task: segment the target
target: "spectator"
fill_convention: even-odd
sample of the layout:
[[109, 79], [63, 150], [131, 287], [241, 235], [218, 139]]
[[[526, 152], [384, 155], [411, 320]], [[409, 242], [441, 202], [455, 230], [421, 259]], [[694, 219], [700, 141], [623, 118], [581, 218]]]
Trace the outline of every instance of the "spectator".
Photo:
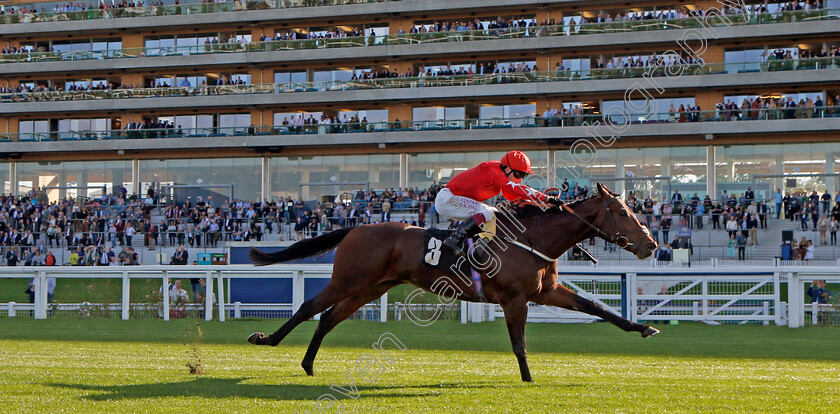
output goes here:
[[829, 213], [830, 205], [832, 198], [828, 190], [825, 190], [824, 194], [821, 196], [821, 200], [823, 208], [823, 210], [822, 208], [824, 214], [828, 214]]
[[734, 236], [737, 232], [738, 228], [738, 224], [736, 220], [735, 214], [731, 214], [728, 219], [725, 227], [728, 232], [730, 236]]
[[814, 280], [806, 293], [811, 297], [811, 303], [828, 304], [831, 296], [831, 291], [825, 287], [825, 280]]
[[135, 233], [135, 231], [134, 227], [130, 224], [128, 224], [124, 231], [126, 243], [126, 245], [131, 246], [132, 244], [132, 238]]
[[[200, 278], [199, 280], [200, 286], [198, 290], [197, 298], [197, 302], [202, 303], [204, 302], [208, 291], [205, 278]], [[209, 291], [211, 303], [214, 304], [216, 303], [215, 293], [210, 289]]]
[[828, 220], [826, 215], [822, 215], [819, 220], [817, 224], [817, 230], [819, 231], [820, 239], [820, 245], [827, 245], [826, 233], [828, 228]]
[[783, 195], [782, 197], [781, 189], [777, 189], [776, 193], [774, 193], [774, 200], [776, 209], [775, 214], [776, 212], [776, 219], [779, 219], [782, 209]]
[[17, 264], [19, 260], [16, 252], [14, 251], [17, 250], [13, 248], [8, 250], [5, 256], [7, 263], [8, 266], [17, 266]]
[[747, 228], [749, 231], [749, 245], [758, 245], [757, 235], [758, 221], [754, 214], [749, 214], [747, 221]]
[[[189, 297], [186, 291], [182, 287], [182, 283], [181, 279], [176, 279], [173, 285], [169, 289], [168, 296], [169, 294], [170, 312], [170, 318], [182, 318], [185, 314], [185, 304], [189, 302]], [[163, 286], [160, 291], [162, 293]]]
[[807, 243], [806, 252], [804, 256], [804, 260], [808, 261], [812, 261], [814, 259], [814, 255], [815, 247], [812, 241], [813, 240], [808, 240]]
[[658, 245], [659, 241], [659, 236], [660, 222], [654, 218], [654, 219], [651, 220], [649, 228], [651, 235], [651, 236]]
[[659, 246], [655, 253], [655, 257], [657, 261], [666, 262], [672, 261], [672, 252], [671, 245], [667, 243]]
[[662, 238], [663, 242], [668, 242], [669, 234], [671, 223], [670, 211], [669, 213], [665, 214], [660, 222], [660, 227], [662, 234]]
[[730, 233], [728, 242], [727, 255], [730, 260], [735, 260], [736, 252], [736, 244], [735, 235], [732, 233]]
[[173, 255], [170, 261], [170, 264], [175, 265], [185, 265], [188, 263], [189, 255], [183, 244], [181, 244], [176, 250]]
[[738, 250], [738, 260], [745, 260], [745, 253], [747, 242], [746, 238], [743, 232], [738, 232], [736, 238], [736, 243]]
[[74, 266], [80, 265], [80, 260], [81, 260], [79, 252], [79, 250], [75, 249], [71, 252], [71, 253], [68, 260], [69, 265]]
[[836, 217], [832, 217], [828, 225], [828, 229], [830, 234], [830, 242], [832, 246], [835, 246], [837, 242], [837, 233], [840, 228], [840, 221], [839, 223]]

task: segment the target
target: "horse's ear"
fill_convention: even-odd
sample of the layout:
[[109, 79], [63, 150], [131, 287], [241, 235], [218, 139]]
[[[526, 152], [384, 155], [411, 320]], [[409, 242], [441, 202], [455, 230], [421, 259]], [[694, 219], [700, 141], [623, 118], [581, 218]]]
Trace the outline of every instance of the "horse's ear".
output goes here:
[[615, 193], [614, 193], [608, 188], [604, 185], [602, 183], [598, 182], [597, 184], [597, 188], [600, 196], [607, 198], [612, 197], [619, 196]]
[[596, 184], [598, 192], [601, 197], [605, 197], [605, 198], [609, 196], [610, 192], [602, 183], [599, 182]]

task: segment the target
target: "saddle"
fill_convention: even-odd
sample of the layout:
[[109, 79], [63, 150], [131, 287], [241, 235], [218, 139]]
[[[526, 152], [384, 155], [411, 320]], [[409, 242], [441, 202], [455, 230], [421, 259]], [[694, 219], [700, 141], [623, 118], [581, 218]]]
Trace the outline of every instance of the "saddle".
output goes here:
[[[451, 249], [443, 247], [443, 241], [454, 231], [431, 228], [425, 230], [424, 241], [424, 263], [429, 266], [450, 274], [462, 279], [472, 280], [472, 284], [475, 292], [482, 301], [486, 301], [483, 291], [483, 285], [481, 281], [481, 274], [469, 264], [469, 260], [462, 256], [457, 256]], [[465, 240], [464, 251], [468, 251], [477, 236]]]

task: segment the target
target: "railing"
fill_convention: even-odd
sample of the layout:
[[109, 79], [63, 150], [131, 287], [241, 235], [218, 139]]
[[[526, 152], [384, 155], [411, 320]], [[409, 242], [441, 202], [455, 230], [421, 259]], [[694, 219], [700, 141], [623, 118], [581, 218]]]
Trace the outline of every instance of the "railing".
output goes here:
[[191, 86], [63, 91], [0, 92], [0, 102], [32, 102], [153, 98], [228, 95], [241, 95], [388, 89], [491, 85], [521, 83], [557, 82], [655, 77], [666, 76], [666, 70], [671, 77], [686, 75], [714, 75], [728, 73], [741, 73], [836, 69], [840, 66], [840, 57], [744, 63], [716, 63], [626, 68], [570, 70], [543, 72], [517, 72], [501, 74], [476, 74], [466, 75], [369, 79], [338, 81], [301, 82], [268, 84]]
[[[696, 28], [696, 27], [744, 25], [837, 19], [840, 14], [840, 9], [801, 11], [747, 15], [727, 15], [725, 19], [718, 16], [711, 16], [707, 19], [699, 18], [689, 18], [657, 21], [647, 20], [607, 23], [590, 23], [574, 26], [565, 25], [516, 27], [500, 29], [398, 34], [336, 38], [289, 40], [276, 40], [264, 42], [213, 44], [189, 46], [171, 46], [152, 48], [133, 48], [63, 52], [53, 51], [0, 55], [0, 62], [15, 63], [28, 62], [63, 61], [127, 58], [244, 52], [259, 52], [291, 50], [339, 48], [372, 46], [441, 43], [533, 37], [543, 37], [634, 32], [643, 31]], [[0, 16], [0, 21], [12, 19], [20, 19], [18, 15]], [[99, 11], [80, 12], [89, 15]], [[206, 6], [213, 6], [219, 3], [211, 3]]]
[[[590, 125], [605, 120], [601, 114], [583, 114], [577, 115], [544, 117], [536, 116], [517, 118], [456, 119], [442, 120], [343, 123], [236, 127], [183, 128], [49, 132], [8, 134], [0, 134], [0, 142], [94, 141], [99, 140], [178, 138], [199, 138], [243, 136], [296, 135], [320, 135], [329, 134], [461, 130], [474, 130], [508, 128], [564, 127]], [[800, 107], [789, 108], [675, 112], [640, 115], [634, 120], [613, 114], [609, 117], [613, 125], [641, 125], [710, 122], [830, 118], [840, 116], [840, 107]]]
[[[99, 9], [95, 9], [72, 11], [8, 14], [0, 16], [0, 24], [72, 21], [104, 19], [161, 16], [198, 14], [252, 10], [261, 10], [273, 8], [295, 8], [340, 5], [359, 4], [377, 2], [391, 2], [400, 0], [263, 0], [257, 1], [253, 0], [207, 3], [194, 0], [186, 0], [178, 5], [174, 4], [159, 6]], [[39, 7], [45, 10], [52, 10], [54, 5], [63, 6], [66, 2], [53, 3], [15, 4], [7, 6], [19, 9]]]
[[[221, 322], [231, 317], [258, 316], [288, 316], [299, 309], [305, 297], [314, 294], [306, 288], [306, 280], [331, 278], [332, 265], [282, 265], [258, 268], [248, 265], [221, 266], [168, 266], [75, 268], [67, 267], [5, 268], [3, 277], [14, 280], [32, 280], [34, 303], [23, 305], [11, 302], [0, 307], [7, 317], [32, 316], [36, 319], [59, 317], [120, 317], [125, 320], [134, 317], [148, 317], [168, 320], [172, 317], [199, 316], [211, 321], [216, 315]], [[776, 262], [729, 269], [701, 266], [675, 269], [625, 265], [591, 269], [559, 269], [559, 282], [610, 311], [634, 321], [698, 321], [713, 324], [730, 322], [787, 325], [791, 327], [804, 326], [806, 313], [837, 312], [836, 306], [806, 305], [803, 285], [818, 279], [833, 283], [840, 282], [840, 270], [835, 266], [811, 266], [804, 268], [799, 265]], [[121, 299], [112, 302], [50, 303], [48, 277], [64, 281], [76, 279], [119, 280]], [[232, 279], [285, 279], [291, 288], [290, 298], [280, 303], [229, 303], [227, 293]], [[169, 303], [169, 282], [178, 278], [199, 278], [209, 287], [200, 304]], [[430, 305], [413, 303], [388, 305], [386, 293], [377, 303], [370, 303], [361, 313], [385, 322], [391, 309], [399, 316], [405, 309], [426, 309]], [[492, 320], [503, 315], [498, 306], [461, 302], [461, 323]], [[571, 311], [531, 305], [530, 320], [548, 321], [591, 320], [590, 316]], [[144, 284], [160, 294], [146, 296], [142, 301], [132, 300], [132, 282]], [[781, 301], [782, 283], [787, 284], [788, 302]]]

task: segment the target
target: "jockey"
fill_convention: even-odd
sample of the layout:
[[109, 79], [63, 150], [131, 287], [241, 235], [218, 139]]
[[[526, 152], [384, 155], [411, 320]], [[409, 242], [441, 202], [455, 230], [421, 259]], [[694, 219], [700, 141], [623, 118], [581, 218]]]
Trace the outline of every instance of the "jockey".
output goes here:
[[533, 173], [530, 160], [527, 155], [520, 151], [509, 151], [500, 161], [487, 161], [457, 175], [437, 194], [434, 206], [438, 213], [447, 217], [464, 220], [457, 230], [442, 243], [453, 250], [456, 255], [463, 255], [462, 244], [467, 236], [482, 230], [480, 242], [489, 243], [495, 235], [495, 208], [481, 202], [501, 193], [507, 199], [512, 201], [523, 198], [542, 201], [554, 205], [563, 204], [559, 199], [545, 194], [521, 183], [524, 177]]

